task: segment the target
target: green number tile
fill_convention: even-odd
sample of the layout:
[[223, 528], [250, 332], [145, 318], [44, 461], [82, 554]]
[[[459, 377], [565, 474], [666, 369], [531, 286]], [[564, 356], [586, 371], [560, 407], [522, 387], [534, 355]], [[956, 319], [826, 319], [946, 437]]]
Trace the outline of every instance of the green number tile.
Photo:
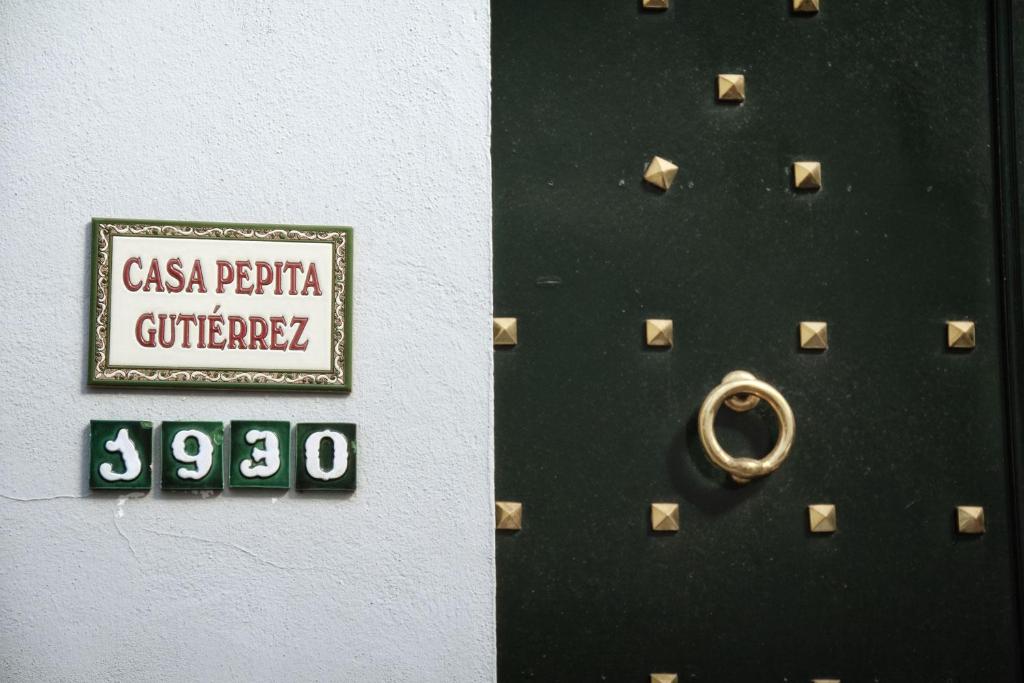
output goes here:
[[232, 488], [253, 488], [286, 489], [290, 486], [290, 423], [275, 421], [232, 421], [230, 433], [230, 458], [229, 483]]
[[304, 490], [354, 491], [356, 487], [356, 425], [347, 423], [298, 423], [296, 431], [296, 489]]
[[152, 483], [152, 423], [141, 421], [114, 421], [92, 420], [90, 424], [90, 488], [114, 490], [150, 490]]
[[222, 448], [224, 435], [222, 422], [163, 422], [162, 427], [162, 488], [169, 490], [221, 490], [223, 486]]

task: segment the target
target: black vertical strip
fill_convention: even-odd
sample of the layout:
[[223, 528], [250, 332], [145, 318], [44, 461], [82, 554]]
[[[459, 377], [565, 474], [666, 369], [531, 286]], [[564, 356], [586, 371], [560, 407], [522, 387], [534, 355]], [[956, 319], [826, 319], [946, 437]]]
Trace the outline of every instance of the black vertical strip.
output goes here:
[[1018, 192], [1015, 123], [1013, 19], [1013, 0], [992, 0], [995, 153], [997, 193], [996, 198], [999, 222], [1004, 333], [1004, 358], [1008, 435], [1008, 462], [1017, 580], [1018, 638], [1024, 634], [1024, 544], [1024, 420], [1024, 286], [1021, 275], [1024, 264], [1024, 254], [1021, 250], [1020, 209]]

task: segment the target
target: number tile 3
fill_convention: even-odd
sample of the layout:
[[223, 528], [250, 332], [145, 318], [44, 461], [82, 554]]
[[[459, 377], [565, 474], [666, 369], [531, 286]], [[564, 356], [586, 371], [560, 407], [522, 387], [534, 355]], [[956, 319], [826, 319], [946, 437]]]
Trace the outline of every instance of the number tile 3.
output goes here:
[[232, 421], [230, 431], [230, 456], [229, 485], [233, 488], [252, 488], [287, 489], [290, 485], [290, 423], [274, 421]]

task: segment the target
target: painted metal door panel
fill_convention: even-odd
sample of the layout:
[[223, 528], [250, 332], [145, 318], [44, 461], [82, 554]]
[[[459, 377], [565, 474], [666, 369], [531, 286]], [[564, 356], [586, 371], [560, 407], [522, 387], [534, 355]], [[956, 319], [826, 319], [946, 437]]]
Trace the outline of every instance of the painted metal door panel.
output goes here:
[[[793, 15], [786, 1], [673, 2], [669, 11], [646, 12], [633, 0], [495, 0], [493, 6], [495, 315], [518, 317], [518, 345], [496, 349], [496, 496], [524, 503], [523, 529], [497, 536], [500, 681], [647, 681], [651, 672], [677, 672], [681, 681], [923, 680], [1008, 681], [1020, 679], [1014, 508], [1011, 484], [996, 178], [990, 7], [985, 2], [824, 2], [814, 16]], [[696, 432], [697, 408], [724, 374], [745, 369], [779, 388], [794, 409], [798, 431], [792, 455], [776, 473], [744, 486], [733, 485], [705, 457]], [[762, 407], [748, 414], [720, 414], [717, 434], [732, 453], [756, 456], [769, 450], [778, 432], [771, 412]], [[655, 153], [679, 164], [680, 172], [667, 193], [642, 182], [643, 167]], [[823, 188], [811, 193], [793, 191], [790, 165], [801, 158], [822, 162]], [[828, 321], [830, 347], [824, 352], [801, 351], [796, 328], [803, 319]], [[738, 106], [715, 101], [717, 73], [745, 73], [748, 99]], [[649, 505], [657, 500], [680, 504], [680, 531], [668, 534], [650, 531]], [[965, 353], [946, 348], [946, 320], [974, 320], [978, 347]], [[984, 505], [988, 531], [979, 537], [956, 534], [954, 507]], [[807, 504], [835, 503], [839, 529], [830, 536], [808, 532]], [[668, 350], [646, 347], [642, 325], [648, 317], [674, 320], [674, 346]]]

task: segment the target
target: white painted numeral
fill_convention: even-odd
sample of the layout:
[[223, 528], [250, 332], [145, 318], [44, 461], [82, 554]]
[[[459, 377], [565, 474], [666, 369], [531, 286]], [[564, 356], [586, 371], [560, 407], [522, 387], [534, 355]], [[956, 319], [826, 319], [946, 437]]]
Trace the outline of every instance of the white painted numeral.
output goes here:
[[[305, 466], [308, 473], [313, 478], [325, 481], [333, 480], [339, 478], [345, 474], [348, 468], [348, 439], [342, 434], [332, 430], [321, 430], [310, 434], [305, 441], [304, 447], [305, 451]], [[332, 440], [333, 450], [333, 463], [330, 470], [323, 470], [320, 459], [320, 445], [325, 438]]]
[[141, 459], [137, 448], [130, 438], [126, 428], [120, 428], [114, 440], [106, 441], [105, 448], [109, 453], [120, 453], [126, 470], [122, 473], [115, 472], [112, 463], [101, 463], [99, 469], [99, 474], [105, 481], [126, 481], [133, 480], [139, 476], [142, 468]]
[[[182, 430], [175, 434], [171, 447], [172, 455], [175, 460], [184, 463], [195, 464], [195, 469], [183, 467], [178, 469], [176, 473], [179, 478], [195, 480], [202, 479], [211, 471], [212, 463], [213, 445], [209, 435], [201, 431], [195, 430]], [[187, 452], [186, 443], [189, 438], [194, 438], [198, 445], [198, 452], [194, 455]]]
[[[269, 478], [278, 472], [281, 463], [279, 442], [276, 433], [255, 429], [251, 429], [246, 432], [245, 441], [254, 447], [251, 452], [251, 458], [240, 462], [240, 473], [247, 478]], [[254, 445], [261, 441], [265, 441], [265, 449]]]

